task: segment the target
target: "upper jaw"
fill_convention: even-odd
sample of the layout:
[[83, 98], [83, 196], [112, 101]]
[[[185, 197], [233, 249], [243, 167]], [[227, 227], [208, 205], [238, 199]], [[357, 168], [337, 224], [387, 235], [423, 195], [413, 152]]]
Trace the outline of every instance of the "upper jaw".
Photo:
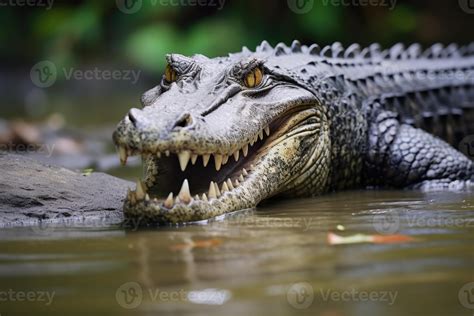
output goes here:
[[114, 135], [114, 139], [121, 163], [125, 165], [129, 156], [141, 155], [144, 159], [154, 155], [159, 159], [163, 155], [168, 156], [172, 153], [177, 155], [183, 172], [189, 162], [193, 163], [197, 160], [198, 156], [202, 156], [203, 160], [208, 162], [213, 155], [216, 168], [218, 171], [221, 165], [227, 163], [232, 156], [237, 161], [241, 156], [246, 157], [250, 148], [259, 141], [263, 140], [266, 137], [270, 136], [270, 128], [268, 125], [239, 142], [234, 142], [225, 146], [221, 146], [225, 144], [211, 142], [191, 141], [191, 137], [182, 134], [167, 140], [146, 140], [136, 140], [137, 136], [132, 138], [126, 135], [120, 135], [117, 131]]

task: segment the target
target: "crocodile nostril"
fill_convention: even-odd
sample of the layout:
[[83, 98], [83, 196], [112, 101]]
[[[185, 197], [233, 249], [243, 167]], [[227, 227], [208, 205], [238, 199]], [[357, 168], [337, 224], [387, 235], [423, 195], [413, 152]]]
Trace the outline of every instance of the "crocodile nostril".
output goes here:
[[128, 114], [128, 117], [130, 121], [131, 121], [134, 126], [136, 126], [137, 122], [137, 115], [136, 111], [138, 110], [134, 109], [131, 109]]
[[192, 124], [193, 123], [193, 119], [191, 115], [190, 114], [186, 114], [182, 116], [181, 116], [175, 124], [175, 127], [186, 127]]

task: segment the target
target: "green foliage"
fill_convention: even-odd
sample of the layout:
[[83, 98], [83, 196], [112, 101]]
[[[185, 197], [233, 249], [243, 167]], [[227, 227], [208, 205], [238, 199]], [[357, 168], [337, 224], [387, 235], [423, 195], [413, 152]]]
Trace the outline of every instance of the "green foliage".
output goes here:
[[154, 25], [145, 27], [131, 34], [125, 41], [125, 50], [130, 59], [139, 66], [149, 70], [153, 70], [157, 71], [163, 69], [165, 64], [164, 55], [168, 53], [179, 51], [181, 36], [171, 25], [163, 24]]
[[[14, 60], [29, 65], [43, 59], [50, 59], [59, 67], [72, 67], [84, 64], [129, 64], [149, 72], [162, 72], [165, 63], [164, 55], [171, 52], [186, 54], [200, 53], [210, 56], [222, 55], [238, 50], [244, 45], [252, 48], [264, 39], [274, 44], [280, 41], [290, 42], [294, 39], [323, 44], [335, 41], [368, 43], [378, 41], [386, 44], [401, 40], [408, 41], [419, 40], [416, 36], [422, 13], [419, 8], [398, 2], [393, 10], [380, 6], [362, 6], [331, 5], [331, 1], [315, 0], [313, 8], [306, 14], [297, 14], [289, 9], [286, 1], [262, 0], [227, 0], [222, 11], [212, 7], [165, 5], [161, 1], [143, 0], [141, 9], [132, 14], [125, 14], [118, 9], [114, 1], [101, 1], [85, 0], [76, 4], [69, 2], [54, 2], [53, 9], [1, 7], [0, 16], [3, 26], [0, 30], [0, 60]], [[438, 19], [432, 14], [431, 19]]]
[[404, 5], [399, 5], [397, 10], [392, 11], [388, 19], [389, 23], [389, 27], [395, 32], [404, 33], [409, 33], [415, 31], [417, 27], [417, 18], [416, 14], [413, 9], [408, 6]]
[[329, 42], [337, 40], [340, 41], [340, 37], [344, 35], [343, 30], [344, 30], [343, 19], [343, 11], [338, 7], [328, 5], [324, 5], [323, 1], [315, 1], [313, 9], [306, 14], [302, 14], [300, 18], [296, 20], [298, 24], [305, 33], [310, 37], [319, 39], [323, 41]]

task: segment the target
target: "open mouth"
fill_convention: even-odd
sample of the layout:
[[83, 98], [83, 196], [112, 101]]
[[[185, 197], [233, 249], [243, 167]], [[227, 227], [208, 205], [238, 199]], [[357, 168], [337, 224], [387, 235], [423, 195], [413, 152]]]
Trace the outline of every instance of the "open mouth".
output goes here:
[[139, 151], [120, 145], [118, 149], [122, 164], [126, 164], [128, 156], [135, 155], [141, 155], [145, 166], [144, 179], [137, 181], [137, 187], [135, 191], [129, 190], [126, 201], [126, 206], [133, 208], [139, 206], [172, 209], [178, 205], [187, 205], [199, 202], [211, 203], [222, 198], [226, 195], [235, 193], [243, 187], [267, 149], [266, 143], [269, 139], [271, 127], [267, 126], [254, 135], [237, 150], [224, 154], [211, 152], [204, 154], [199, 154], [189, 150], [162, 150], [153, 152], [147, 151]]

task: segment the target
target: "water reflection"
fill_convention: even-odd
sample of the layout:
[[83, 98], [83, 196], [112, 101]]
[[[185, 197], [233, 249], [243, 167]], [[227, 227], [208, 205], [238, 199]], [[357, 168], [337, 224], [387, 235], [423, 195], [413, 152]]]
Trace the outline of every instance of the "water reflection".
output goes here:
[[[3, 287], [19, 289], [35, 287], [58, 291], [53, 309], [37, 304], [39, 314], [60, 314], [73, 306], [77, 311], [110, 314], [138, 313], [143, 315], [170, 312], [187, 315], [196, 311], [203, 314], [263, 314], [290, 315], [300, 313], [329, 315], [404, 314], [465, 314], [469, 312], [459, 301], [460, 289], [473, 279], [474, 255], [474, 200], [471, 193], [439, 193], [362, 191], [339, 193], [314, 199], [270, 202], [255, 210], [238, 213], [208, 224], [140, 230], [124, 230], [117, 226], [96, 229], [70, 228], [55, 229], [46, 237], [34, 238], [34, 232], [17, 229], [1, 231], [6, 238], [0, 242], [0, 278]], [[335, 245], [328, 243], [328, 232], [334, 232], [342, 236], [398, 234], [411, 237], [414, 241], [394, 243], [362, 243]], [[29, 310], [28, 306], [7, 302], [6, 311]]]

